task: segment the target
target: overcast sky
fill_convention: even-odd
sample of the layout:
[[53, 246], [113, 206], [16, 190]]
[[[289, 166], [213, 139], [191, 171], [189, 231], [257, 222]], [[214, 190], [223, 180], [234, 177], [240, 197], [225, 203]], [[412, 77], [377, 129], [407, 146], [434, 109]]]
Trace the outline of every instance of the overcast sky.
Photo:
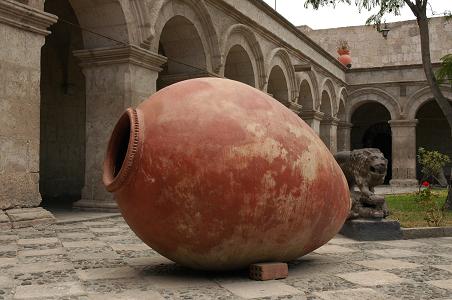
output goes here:
[[[276, 0], [276, 8], [279, 13], [295, 25], [307, 25], [314, 29], [341, 27], [357, 25], [363, 25], [372, 13], [363, 10], [360, 14], [357, 8], [353, 5], [349, 6], [345, 4], [337, 5], [335, 9], [331, 7], [323, 7], [316, 11], [312, 9], [312, 5], [309, 9], [304, 9], [304, 4], [305, 0]], [[434, 11], [438, 13], [446, 11], [452, 11], [452, 0], [429, 0]], [[389, 22], [415, 19], [409, 7], [405, 6], [401, 12], [400, 16], [389, 15], [385, 18]], [[263, 0], [274, 8], [275, 0]]]

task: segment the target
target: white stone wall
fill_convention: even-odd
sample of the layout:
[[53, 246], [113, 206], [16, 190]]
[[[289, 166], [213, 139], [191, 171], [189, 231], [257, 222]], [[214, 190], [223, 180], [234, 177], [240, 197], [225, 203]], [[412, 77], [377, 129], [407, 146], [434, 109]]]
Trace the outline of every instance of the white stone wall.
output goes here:
[[[415, 20], [391, 23], [387, 24], [390, 31], [386, 40], [373, 26], [359, 26], [314, 30], [305, 27], [299, 27], [302, 31], [324, 48], [332, 55], [337, 57], [337, 45], [339, 40], [347, 40], [350, 46], [352, 59], [353, 59], [352, 68], [367, 68], [391, 66], [421, 64], [420, 38], [417, 24]], [[437, 17], [430, 20], [430, 39], [432, 62], [439, 62], [441, 57], [452, 52], [452, 21], [448, 21], [443, 17]]]

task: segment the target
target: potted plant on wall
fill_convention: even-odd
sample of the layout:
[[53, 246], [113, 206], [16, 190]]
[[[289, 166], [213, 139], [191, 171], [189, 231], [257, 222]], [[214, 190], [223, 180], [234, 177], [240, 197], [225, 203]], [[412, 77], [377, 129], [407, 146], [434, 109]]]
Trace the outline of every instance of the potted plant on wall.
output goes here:
[[339, 54], [338, 60], [345, 66], [348, 68], [351, 68], [352, 64], [352, 60], [350, 54], [350, 48], [348, 42], [345, 40], [339, 40], [338, 45], [337, 53]]

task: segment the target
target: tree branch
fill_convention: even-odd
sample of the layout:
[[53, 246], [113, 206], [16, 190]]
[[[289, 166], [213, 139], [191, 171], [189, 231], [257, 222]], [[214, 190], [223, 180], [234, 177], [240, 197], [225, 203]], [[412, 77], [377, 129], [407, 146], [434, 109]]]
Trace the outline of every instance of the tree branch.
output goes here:
[[[427, 5], [430, 4], [428, 0], [423, 0], [421, 8], [421, 12], [422, 11], [426, 12], [427, 8]], [[431, 4], [430, 6], [432, 11], [432, 15], [434, 13], [433, 11], [433, 7], [432, 9]]]
[[[418, 18], [420, 14], [420, 10], [419, 12], [418, 8], [415, 3], [414, 3], [409, 0], [404, 0], [404, 1], [410, 8], [414, 15]], [[420, 0], [415, 0], [418, 1]]]

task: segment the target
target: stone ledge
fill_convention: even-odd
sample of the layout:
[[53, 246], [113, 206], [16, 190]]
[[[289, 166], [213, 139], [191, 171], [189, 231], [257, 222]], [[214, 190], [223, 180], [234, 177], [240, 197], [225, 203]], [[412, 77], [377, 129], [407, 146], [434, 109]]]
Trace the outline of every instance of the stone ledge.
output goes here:
[[80, 61], [79, 65], [83, 68], [95, 67], [108, 65], [121, 64], [132, 64], [159, 72], [163, 69], [161, 67], [167, 60], [167, 58], [163, 56], [133, 45], [124, 45], [124, 46], [79, 50], [73, 51], [74, 56]]
[[409, 228], [402, 228], [402, 235], [403, 239], [414, 239], [423, 238], [444, 237], [452, 237], [452, 226], [448, 226], [450, 227], [431, 227]]
[[0, 211], [0, 228], [12, 229], [11, 228], [15, 229], [19, 228], [30, 227], [54, 224], [56, 220], [52, 214], [48, 211], [40, 207], [34, 208], [23, 208]]
[[361, 241], [367, 241], [390, 240], [397, 240], [402, 238], [402, 232], [400, 227], [400, 223], [397, 221], [385, 219], [355, 219], [353, 220], [348, 220], [341, 229], [340, 233], [346, 237]]
[[36, 33], [43, 35], [47, 35], [50, 33], [47, 29], [49, 26], [57, 22], [58, 18], [54, 15], [38, 10], [16, 1], [8, 0], [0, 1], [0, 23], [8, 24], [8, 25], [23, 29], [24, 30]]
[[114, 213], [118, 213], [119, 209], [116, 202], [112, 200], [111, 201], [105, 200], [89, 200], [83, 199], [74, 203], [74, 205], [73, 209], [75, 210], [88, 211], [103, 212]]
[[99, 216], [85, 216], [82, 214], [76, 218], [72, 218], [68, 220], [58, 220], [58, 216], [57, 219], [56, 224], [70, 224], [82, 222], [92, 221], [103, 220], [117, 217], [121, 217], [121, 213], [108, 213], [108, 212], [103, 215]]
[[390, 186], [393, 187], [414, 187], [419, 185], [418, 181], [414, 179], [394, 179], [390, 181]]

